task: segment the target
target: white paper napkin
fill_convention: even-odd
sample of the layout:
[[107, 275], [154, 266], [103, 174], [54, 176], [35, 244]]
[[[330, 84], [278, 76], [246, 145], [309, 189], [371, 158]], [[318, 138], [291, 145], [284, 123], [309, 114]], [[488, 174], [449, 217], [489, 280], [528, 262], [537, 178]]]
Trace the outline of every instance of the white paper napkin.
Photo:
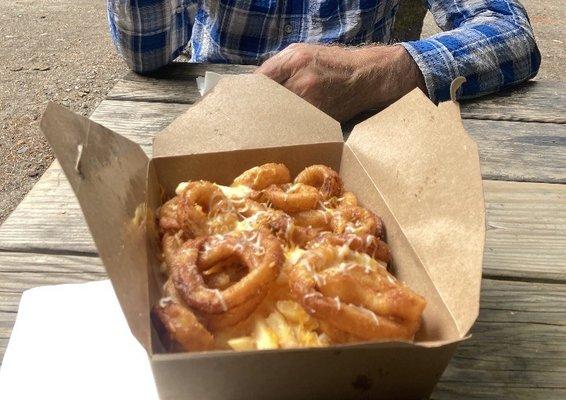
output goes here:
[[24, 292], [20, 304], [16, 322], [0, 370], [0, 399], [55, 399], [59, 400], [74, 399], [116, 399], [157, 400], [158, 396], [146, 352], [133, 336], [130, 331], [110, 283], [108, 280], [88, 283], [39, 287]]
[[215, 86], [222, 77], [222, 75], [211, 71], [206, 71], [204, 77], [200, 76], [196, 78], [197, 87], [202, 97]]

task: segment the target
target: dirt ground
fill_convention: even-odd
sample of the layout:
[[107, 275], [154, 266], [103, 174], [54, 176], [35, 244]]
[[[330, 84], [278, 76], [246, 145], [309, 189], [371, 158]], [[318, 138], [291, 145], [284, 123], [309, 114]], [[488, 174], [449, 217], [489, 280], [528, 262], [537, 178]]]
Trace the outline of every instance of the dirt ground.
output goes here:
[[[54, 100], [84, 115], [89, 115], [115, 83], [127, 70], [117, 55], [108, 35], [104, 0], [0, 0], [0, 223], [8, 216], [54, 159], [38, 128], [39, 118], [47, 101]], [[525, 4], [531, 18], [543, 57], [543, 62], [538, 79], [562, 81], [566, 70], [566, 34], [562, 24], [566, 17], [566, 8], [562, 1], [546, 0], [525, 0]], [[429, 14], [425, 20], [424, 35], [428, 36], [438, 30]]]

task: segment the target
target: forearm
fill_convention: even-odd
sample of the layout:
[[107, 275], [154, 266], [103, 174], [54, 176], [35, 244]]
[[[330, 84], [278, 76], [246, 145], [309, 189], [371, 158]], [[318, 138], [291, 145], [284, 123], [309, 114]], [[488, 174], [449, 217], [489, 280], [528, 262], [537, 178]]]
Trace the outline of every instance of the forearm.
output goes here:
[[188, 42], [191, 30], [190, 6], [186, 5], [184, 0], [169, 1], [165, 0], [147, 0], [143, 3], [131, 0], [107, 0], [109, 27], [112, 39], [119, 52], [131, 69], [136, 72], [143, 73], [155, 70], [169, 63], [176, 57]]
[[415, 88], [419, 88], [426, 93], [426, 85], [422, 74], [419, 68], [411, 56], [403, 46], [397, 45], [392, 46], [370, 46], [362, 47], [357, 49], [362, 65], [357, 72], [360, 81], [366, 82], [367, 91], [364, 96], [368, 99], [369, 103], [363, 108], [372, 109], [382, 108], [392, 103]]
[[401, 43], [410, 53], [421, 71], [424, 78], [429, 96], [435, 101], [443, 101], [449, 99], [449, 89], [451, 81], [458, 76], [464, 76], [467, 80], [458, 93], [458, 98], [470, 98], [494, 92], [529, 79], [537, 74], [540, 63], [540, 55], [525, 10], [516, 1], [497, 2], [489, 0], [473, 3], [460, 0], [430, 0], [431, 9], [439, 26], [447, 31], [423, 40]]

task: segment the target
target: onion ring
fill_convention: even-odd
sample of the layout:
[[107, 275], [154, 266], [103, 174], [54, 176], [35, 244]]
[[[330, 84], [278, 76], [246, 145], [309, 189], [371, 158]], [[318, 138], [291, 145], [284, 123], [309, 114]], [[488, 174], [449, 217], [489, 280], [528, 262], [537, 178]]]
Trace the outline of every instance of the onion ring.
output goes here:
[[[397, 281], [383, 267], [369, 268], [363, 265], [352, 264], [346, 267], [342, 264], [337, 267], [332, 266], [340, 259], [339, 248], [332, 246], [325, 246], [309, 250], [303, 255], [289, 273], [289, 282], [292, 296], [313, 316], [325, 321], [340, 330], [365, 340], [390, 339], [412, 339], [419, 327], [422, 312], [426, 304], [424, 299]], [[317, 275], [324, 273], [323, 280]]]
[[330, 230], [331, 215], [328, 211], [324, 210], [307, 210], [291, 214], [291, 215], [296, 225], [303, 227], [307, 227], [316, 228], [324, 230]]
[[299, 183], [293, 184], [294, 185], [289, 184], [280, 186], [272, 185], [267, 188], [263, 191], [263, 199], [272, 204], [274, 208], [290, 213], [293, 213], [316, 208], [319, 201], [319, 194], [317, 189], [311, 186], [306, 185]]
[[313, 165], [306, 168], [298, 174], [294, 181], [296, 183], [300, 183], [312, 186], [318, 189], [323, 199], [327, 200], [333, 197], [338, 197], [342, 195], [343, 189], [343, 183], [337, 172], [325, 165]]
[[361, 234], [359, 235], [347, 233], [338, 234], [330, 232], [322, 232], [307, 244], [306, 249], [311, 249], [327, 245], [338, 246], [342, 246], [347, 245], [351, 250], [365, 253], [374, 259], [389, 263], [391, 259], [389, 247], [385, 242], [374, 236], [369, 234]]
[[163, 204], [157, 211], [157, 215], [159, 226], [163, 231], [177, 231], [181, 229], [180, 225], [177, 218], [177, 210], [179, 201], [178, 197], [174, 197]]
[[236, 186], [243, 185], [255, 190], [262, 190], [271, 185], [278, 185], [291, 182], [291, 177], [288, 169], [284, 164], [270, 163], [269, 163], [254, 167], [244, 172], [236, 178], [234, 180], [231, 186]]
[[153, 307], [152, 314], [154, 320], [158, 320], [165, 329], [170, 340], [181, 346], [184, 351], [203, 351], [212, 349], [214, 345], [214, 339], [212, 334], [200, 323], [195, 315], [187, 308], [174, 301], [162, 301], [163, 304]]
[[314, 228], [298, 226], [294, 222], [293, 218], [284, 212], [279, 210], [272, 210], [258, 214], [255, 220], [255, 227], [269, 230], [284, 244], [296, 245], [302, 247], [317, 236], [319, 230]]
[[190, 233], [194, 237], [226, 232], [232, 229], [238, 221], [237, 211], [218, 186], [206, 181], [194, 181], [188, 183], [179, 196], [179, 200], [177, 210], [177, 218], [183, 230]]
[[[187, 241], [180, 250], [171, 267], [171, 276], [175, 287], [179, 294], [190, 307], [208, 314], [219, 314], [235, 308], [261, 293], [263, 287], [273, 282], [276, 278], [282, 266], [284, 258], [280, 242], [268, 232], [263, 231], [256, 233], [255, 237], [250, 238], [243, 232], [215, 236]], [[248, 273], [239, 281], [223, 290], [214, 289], [207, 287], [201, 272], [213, 266], [227, 257], [235, 257], [248, 269]]]
[[333, 212], [331, 223], [332, 230], [336, 233], [340, 234], [344, 233], [365, 234], [375, 235], [376, 237], [381, 238], [383, 234], [383, 224], [380, 218], [376, 216], [373, 212], [362, 207], [356, 206], [349, 206], [347, 207], [341, 207]]

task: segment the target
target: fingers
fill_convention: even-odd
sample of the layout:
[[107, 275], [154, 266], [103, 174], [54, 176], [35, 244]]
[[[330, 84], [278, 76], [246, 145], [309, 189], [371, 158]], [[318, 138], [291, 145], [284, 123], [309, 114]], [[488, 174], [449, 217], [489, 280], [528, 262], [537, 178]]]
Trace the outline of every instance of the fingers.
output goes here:
[[256, 71], [256, 73], [262, 73], [275, 81], [282, 84], [295, 75], [309, 67], [315, 60], [315, 56], [318, 46], [309, 44], [304, 44], [294, 43], [289, 46], [279, 53], [264, 62]]
[[254, 73], [260, 73], [281, 84], [291, 77], [293, 73], [293, 65], [289, 61], [293, 54], [292, 48], [288, 47], [287, 48], [265, 61]]

